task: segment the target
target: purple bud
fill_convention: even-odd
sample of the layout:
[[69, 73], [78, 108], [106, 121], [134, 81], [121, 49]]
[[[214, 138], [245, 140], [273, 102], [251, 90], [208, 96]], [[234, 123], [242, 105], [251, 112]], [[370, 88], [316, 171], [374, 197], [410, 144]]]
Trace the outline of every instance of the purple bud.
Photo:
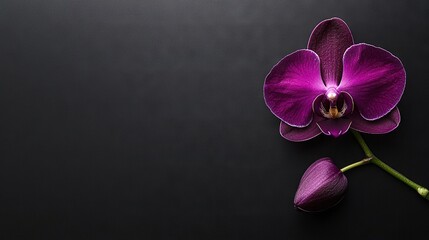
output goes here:
[[322, 211], [334, 206], [340, 202], [347, 188], [347, 178], [333, 162], [330, 158], [326, 157], [318, 160], [309, 166], [302, 177], [297, 191], [294, 200], [295, 207], [301, 210], [309, 212], [315, 212]]

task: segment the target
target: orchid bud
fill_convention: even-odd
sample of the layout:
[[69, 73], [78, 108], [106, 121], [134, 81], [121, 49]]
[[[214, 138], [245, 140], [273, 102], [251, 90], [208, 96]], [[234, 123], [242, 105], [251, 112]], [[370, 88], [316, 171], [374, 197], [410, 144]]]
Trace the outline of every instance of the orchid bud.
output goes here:
[[326, 157], [318, 160], [309, 166], [302, 177], [295, 195], [294, 201], [295, 207], [301, 210], [309, 212], [317, 212], [322, 211], [334, 206], [340, 202], [347, 188], [347, 178], [343, 173], [333, 162], [330, 158]]

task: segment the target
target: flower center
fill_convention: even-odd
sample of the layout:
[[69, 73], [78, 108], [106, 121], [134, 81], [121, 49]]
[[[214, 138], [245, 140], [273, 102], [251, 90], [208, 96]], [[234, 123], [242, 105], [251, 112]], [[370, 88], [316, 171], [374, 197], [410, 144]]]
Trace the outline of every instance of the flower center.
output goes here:
[[329, 88], [326, 92], [324, 97], [326, 98], [325, 103], [322, 101], [319, 109], [322, 115], [323, 116], [327, 118], [332, 119], [340, 118], [344, 115], [346, 111], [348, 106], [345, 102], [343, 97], [339, 97], [340, 95], [338, 91], [334, 88]]
[[328, 118], [338, 118], [342, 116], [338, 110], [338, 109], [335, 105], [334, 107], [330, 106], [328, 114], [329, 115]]
[[340, 111], [338, 110], [337, 106], [330, 106], [328, 110], [327, 110], [323, 107], [320, 108], [320, 111], [323, 116], [327, 118], [332, 119], [341, 118], [345, 113], [347, 109], [347, 106], [345, 102], [343, 105], [343, 106]]

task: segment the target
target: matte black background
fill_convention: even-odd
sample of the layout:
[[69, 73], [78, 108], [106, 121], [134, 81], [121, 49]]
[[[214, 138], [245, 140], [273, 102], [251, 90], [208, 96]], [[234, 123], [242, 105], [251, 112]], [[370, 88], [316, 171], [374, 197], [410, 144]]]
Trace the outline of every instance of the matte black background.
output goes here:
[[262, 89], [264, 78], [273, 65], [286, 54], [305, 47], [311, 31], [318, 22], [334, 16], [342, 17], [351, 27], [356, 42], [367, 42], [387, 49], [403, 60], [407, 73], [407, 87], [399, 105], [402, 115], [401, 127], [388, 135], [365, 136], [370, 146], [379, 157], [417, 182], [429, 187], [428, 135], [428, 120], [429, 4], [425, 1], [334, 1], [160, 0], [154, 1], [122, 0], [49, 0], [1, 1], [0, 7], [0, 239], [346, 239], [382, 239], [414, 236], [419, 233], [427, 237], [429, 203], [403, 184], [374, 166], [365, 166], [346, 173], [350, 188], [340, 205], [323, 214], [308, 214], [293, 209], [293, 198], [301, 175], [312, 162], [321, 157], [330, 156], [342, 167], [364, 156], [350, 134], [335, 140], [324, 135], [305, 143], [288, 142], [278, 135], [278, 121], [263, 103]]

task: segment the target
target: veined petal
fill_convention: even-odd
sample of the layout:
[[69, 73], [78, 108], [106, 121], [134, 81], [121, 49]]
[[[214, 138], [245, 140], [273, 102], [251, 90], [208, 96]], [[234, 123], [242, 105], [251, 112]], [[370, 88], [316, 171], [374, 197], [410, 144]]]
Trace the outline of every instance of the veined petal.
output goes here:
[[264, 88], [264, 96], [266, 104], [275, 116], [289, 125], [295, 127], [304, 127], [309, 125], [312, 120], [312, 102], [316, 96], [324, 92], [325, 87], [320, 75], [320, 63], [318, 55], [310, 50], [299, 50], [283, 58], [279, 63], [275, 65], [265, 79]]
[[351, 46], [344, 54], [343, 65], [343, 76], [339, 87], [342, 91], [346, 91], [351, 94], [355, 103], [364, 119], [369, 120], [376, 120], [388, 114], [397, 104], [400, 100], [404, 90], [406, 81], [406, 76], [404, 68], [400, 60], [389, 52], [383, 49], [367, 44], [362, 43]]
[[377, 120], [370, 121], [363, 119], [361, 115], [357, 111], [351, 116], [352, 122], [351, 128], [360, 132], [372, 134], [384, 134], [392, 131], [397, 128], [399, 124], [401, 119], [399, 110], [396, 106], [393, 110], [383, 117]]
[[338, 85], [341, 79], [343, 66], [343, 55], [347, 48], [353, 45], [353, 38], [350, 30], [346, 23], [341, 18], [332, 18], [320, 22], [314, 29], [311, 34], [308, 44], [308, 48], [316, 52], [320, 58], [322, 78], [326, 86], [330, 87]]
[[349, 129], [352, 123], [351, 119], [345, 118], [339, 118], [337, 119], [329, 119], [323, 120], [317, 123], [318, 126], [322, 132], [326, 135], [330, 135], [334, 137], [338, 137], [346, 133]]
[[314, 116], [314, 120], [311, 122], [309, 126], [302, 128], [300, 128], [292, 127], [281, 121], [279, 130], [282, 137], [290, 141], [299, 142], [309, 140], [321, 134], [322, 133], [316, 123], [322, 117], [316, 116]]

